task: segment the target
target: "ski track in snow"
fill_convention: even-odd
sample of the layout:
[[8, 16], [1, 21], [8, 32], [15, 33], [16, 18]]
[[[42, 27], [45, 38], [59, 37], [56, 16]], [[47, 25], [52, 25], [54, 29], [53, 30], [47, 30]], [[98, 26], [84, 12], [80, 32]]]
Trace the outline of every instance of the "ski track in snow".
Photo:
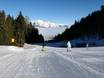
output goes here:
[[[57, 52], [55, 52], [56, 54], [71, 62], [79, 66], [80, 67], [84, 68], [86, 71], [93, 73], [96, 75], [97, 75], [102, 78], [104, 78], [104, 73], [98, 71], [93, 69], [93, 68], [87, 66], [78, 62], [74, 60], [69, 58], [68, 56], [68, 58], [65, 56], [64, 56], [61, 54]], [[72, 58], [71, 54], [70, 55]]]
[[[88, 51], [84, 49], [72, 49], [72, 52], [66, 52], [66, 49], [64, 48], [60, 48], [46, 47], [45, 51], [42, 52], [41, 50], [41, 46], [28, 46], [23, 49], [25, 50], [22, 50], [18, 48], [18, 50], [17, 52], [14, 48], [11, 52], [10, 48], [8, 49], [3, 49], [8, 47], [0, 47], [0, 78], [104, 78], [104, 60], [103, 62], [104, 56], [104, 48], [101, 48], [101, 52], [100, 49], [92, 48], [94, 49], [89, 49], [89, 51]], [[89, 59], [90, 61], [87, 60]], [[100, 53], [102, 54], [99, 54]], [[103, 65], [100, 65], [101, 64]]]

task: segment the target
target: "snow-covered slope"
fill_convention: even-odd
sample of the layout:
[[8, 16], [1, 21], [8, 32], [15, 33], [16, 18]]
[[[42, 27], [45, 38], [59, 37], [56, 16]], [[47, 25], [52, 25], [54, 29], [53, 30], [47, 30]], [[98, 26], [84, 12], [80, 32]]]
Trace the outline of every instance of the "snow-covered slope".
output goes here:
[[[72, 48], [72, 52], [67, 52], [66, 48], [61, 48], [49, 47], [45, 47], [45, 52], [41, 51], [41, 46], [35, 45], [26, 45], [23, 51], [19, 51], [13, 50], [12, 52], [10, 48], [8, 50], [8, 47], [11, 47], [11, 46], [0, 46], [0, 78], [104, 78], [104, 47], [97, 47], [89, 48], [88, 50], [85, 48]], [[15, 48], [21, 49], [20, 48], [12, 46], [12, 49]]]
[[61, 27], [51, 28], [47, 28], [37, 27], [39, 31], [39, 34], [42, 34], [44, 36], [45, 40], [49, 40], [53, 39], [56, 35], [60, 34], [67, 28], [65, 27]]
[[68, 27], [68, 25], [60, 24], [53, 23], [45, 20], [35, 20], [37, 21], [33, 21], [34, 26], [39, 27], [47, 28], [48, 27]]
[[72, 40], [71, 41], [72, 46], [75, 47], [85, 47], [86, 45], [87, 43], [88, 45], [88, 46], [92, 47], [99, 46], [104, 46], [104, 39], [99, 39], [96, 37], [89, 37], [89, 40], [86, 36], [85, 38], [79, 38]]
[[39, 32], [39, 34], [42, 34], [44, 36], [45, 40], [50, 40], [54, 38], [52, 37], [56, 37], [55, 36], [62, 33], [65, 29], [69, 27], [68, 25], [58, 24], [53, 23], [48, 21], [41, 20], [37, 20], [32, 22], [34, 26], [34, 27], [38, 28]]

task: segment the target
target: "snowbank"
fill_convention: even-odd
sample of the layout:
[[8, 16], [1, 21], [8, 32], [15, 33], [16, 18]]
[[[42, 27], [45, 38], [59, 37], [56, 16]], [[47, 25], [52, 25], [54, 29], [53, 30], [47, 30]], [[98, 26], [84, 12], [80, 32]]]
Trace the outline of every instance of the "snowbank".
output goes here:
[[79, 39], [75, 39], [71, 41], [71, 43], [73, 47], [86, 47], [86, 43], [88, 43], [90, 47], [103, 46], [104, 46], [104, 39], [98, 40], [100, 39], [92, 38], [88, 39], [90, 40], [85, 39], [77, 38]]
[[14, 46], [8, 46], [8, 50], [18, 52], [24, 51], [24, 48], [22, 48]]

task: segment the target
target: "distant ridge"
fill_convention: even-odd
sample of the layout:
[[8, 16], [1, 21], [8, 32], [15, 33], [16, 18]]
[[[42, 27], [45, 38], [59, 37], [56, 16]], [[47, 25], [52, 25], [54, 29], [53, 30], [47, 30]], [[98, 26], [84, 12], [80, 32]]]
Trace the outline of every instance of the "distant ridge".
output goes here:
[[45, 20], [37, 20], [32, 22], [35, 27], [50, 28], [51, 26], [52, 28], [59, 27], [68, 27], [68, 25], [60, 24], [53, 23]]

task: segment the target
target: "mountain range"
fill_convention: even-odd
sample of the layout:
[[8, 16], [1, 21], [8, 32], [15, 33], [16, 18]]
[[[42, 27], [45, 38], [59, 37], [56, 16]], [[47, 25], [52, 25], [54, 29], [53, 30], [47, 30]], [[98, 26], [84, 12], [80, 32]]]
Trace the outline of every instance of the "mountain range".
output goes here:
[[40, 27], [47, 28], [52, 27], [50, 28], [61, 27], [68, 27], [68, 25], [61, 24], [57, 24], [49, 21], [43, 20], [35, 20], [37, 21], [33, 21], [33, 25], [36, 27]]
[[60, 34], [65, 31], [65, 29], [69, 27], [68, 25], [60, 24], [53, 23], [48, 21], [42, 20], [35, 20], [37, 21], [33, 21], [33, 23], [34, 27], [38, 28], [39, 32], [39, 34], [42, 34], [43, 35], [45, 40], [49, 40], [53, 39], [56, 35]]

